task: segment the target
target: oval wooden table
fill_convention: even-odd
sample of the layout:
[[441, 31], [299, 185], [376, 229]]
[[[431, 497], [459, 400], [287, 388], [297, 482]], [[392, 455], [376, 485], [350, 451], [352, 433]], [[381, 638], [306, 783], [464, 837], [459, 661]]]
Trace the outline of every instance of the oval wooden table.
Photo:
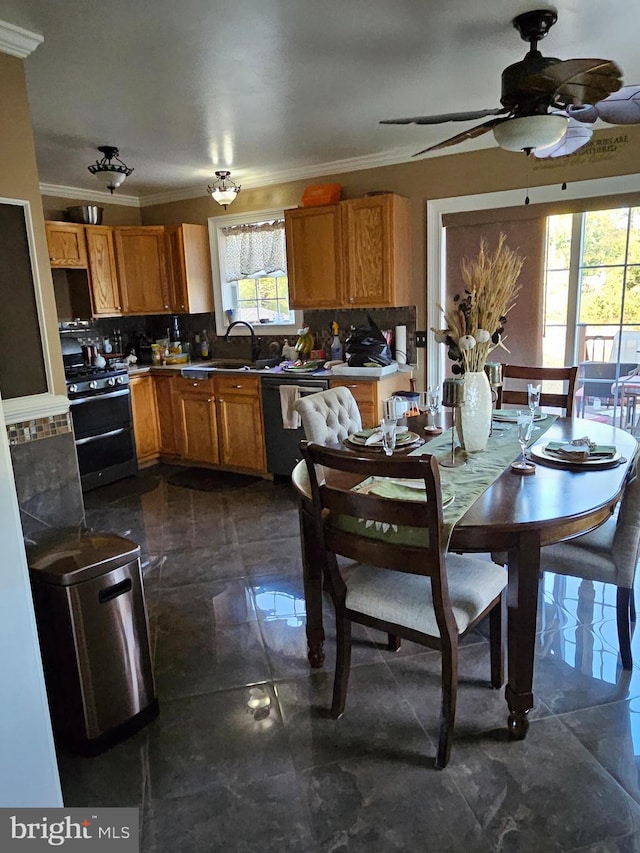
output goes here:
[[[557, 468], [538, 463], [534, 477], [514, 474], [508, 466], [499, 478], [481, 494], [454, 527], [449, 544], [449, 551], [476, 553], [503, 552], [508, 553], [508, 680], [505, 695], [509, 710], [508, 728], [512, 737], [524, 739], [529, 726], [527, 715], [534, 704], [532, 688], [539, 578], [541, 566], [540, 552], [543, 546], [572, 538], [600, 526], [609, 517], [621, 495], [627, 473], [637, 447], [637, 440], [628, 433], [612, 426], [577, 418], [560, 418], [544, 433], [544, 440], [568, 440], [586, 435], [599, 444], [616, 445], [624, 460], [614, 467], [596, 470]], [[321, 667], [324, 661], [322, 611], [322, 559], [309, 512], [310, 494], [305, 464], [301, 461], [293, 472], [292, 479], [300, 497], [299, 506], [307, 622], [308, 657], [312, 667]], [[409, 428], [429, 438], [424, 429], [425, 417], [406, 419]]]

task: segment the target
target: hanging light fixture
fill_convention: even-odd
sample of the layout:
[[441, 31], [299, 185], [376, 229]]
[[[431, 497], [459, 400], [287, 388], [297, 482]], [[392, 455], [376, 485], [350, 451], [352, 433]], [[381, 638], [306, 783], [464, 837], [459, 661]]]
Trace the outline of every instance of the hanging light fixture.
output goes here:
[[230, 172], [225, 170], [215, 171], [216, 179], [207, 189], [213, 199], [225, 209], [234, 201], [237, 195], [241, 191], [241, 186], [236, 185], [230, 178]]
[[[98, 150], [105, 156], [94, 164], [88, 166], [88, 170], [98, 178], [109, 190], [111, 194], [120, 187], [127, 177], [135, 170], [126, 166], [119, 158], [119, 152], [118, 148], [111, 146], [99, 146]], [[114, 160], [118, 162], [111, 162]]]

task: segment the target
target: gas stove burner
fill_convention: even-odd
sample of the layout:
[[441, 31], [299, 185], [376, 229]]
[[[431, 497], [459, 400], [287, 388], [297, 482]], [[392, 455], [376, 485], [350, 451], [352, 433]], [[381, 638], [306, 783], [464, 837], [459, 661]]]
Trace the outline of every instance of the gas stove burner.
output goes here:
[[127, 371], [123, 368], [101, 368], [85, 365], [68, 367], [65, 370], [65, 375], [68, 381], [87, 378], [96, 378], [114, 376], [120, 375]]

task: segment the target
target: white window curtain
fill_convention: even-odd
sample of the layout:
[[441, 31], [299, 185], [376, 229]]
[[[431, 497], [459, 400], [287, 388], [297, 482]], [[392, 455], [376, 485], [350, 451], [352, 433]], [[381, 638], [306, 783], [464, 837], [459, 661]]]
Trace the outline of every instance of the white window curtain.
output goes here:
[[284, 222], [281, 220], [270, 223], [261, 223], [227, 227], [222, 229], [225, 240], [226, 264], [226, 280], [231, 282], [261, 274], [270, 274], [276, 272], [286, 273], [286, 256]]

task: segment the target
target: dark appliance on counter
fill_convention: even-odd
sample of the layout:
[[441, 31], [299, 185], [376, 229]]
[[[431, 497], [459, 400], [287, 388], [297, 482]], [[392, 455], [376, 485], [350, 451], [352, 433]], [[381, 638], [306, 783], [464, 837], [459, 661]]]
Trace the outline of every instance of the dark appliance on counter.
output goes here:
[[99, 368], [86, 363], [82, 347], [77, 339], [63, 338], [62, 345], [67, 391], [70, 404], [82, 490], [86, 491], [136, 474], [138, 469], [132, 419], [129, 378], [127, 368], [110, 366]]
[[296, 375], [279, 374], [261, 377], [261, 388], [267, 464], [267, 470], [275, 475], [290, 476], [296, 464], [302, 458], [299, 448], [299, 442], [306, 437], [303, 428], [287, 429], [283, 425], [280, 389], [282, 385], [297, 385], [301, 396], [329, 389], [329, 382], [327, 378]]

